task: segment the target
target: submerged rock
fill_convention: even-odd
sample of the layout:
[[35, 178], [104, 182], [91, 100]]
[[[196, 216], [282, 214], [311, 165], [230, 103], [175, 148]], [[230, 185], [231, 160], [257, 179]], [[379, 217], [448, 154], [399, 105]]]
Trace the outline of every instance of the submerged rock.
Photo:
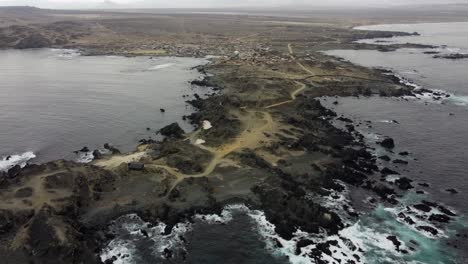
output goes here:
[[435, 58], [439, 58], [455, 60], [462, 59], [468, 59], [468, 54], [455, 53], [453, 54], [438, 55], [432, 56]]
[[418, 226], [417, 228], [418, 230], [422, 230], [432, 234], [433, 236], [434, 234], [434, 236], [438, 234], [438, 233], [437, 229], [434, 228], [430, 226]]
[[458, 191], [456, 189], [450, 188], [451, 189], [446, 189], [446, 192], [448, 192], [452, 194], [458, 194]]
[[432, 210], [430, 206], [426, 204], [422, 203], [423, 204], [417, 204], [413, 206], [416, 209], [423, 212], [430, 212]]
[[387, 239], [391, 241], [395, 246], [396, 250], [399, 251], [400, 249], [401, 243], [396, 236], [388, 236]]
[[395, 146], [394, 140], [391, 138], [387, 138], [382, 141], [378, 143], [385, 148], [389, 149], [393, 149]]
[[429, 218], [430, 221], [434, 221], [444, 223], [448, 223], [451, 219], [450, 217], [444, 214], [432, 214]]
[[415, 187], [410, 183], [414, 182], [412, 180], [405, 177], [403, 177], [396, 180], [395, 183], [400, 189], [405, 190], [413, 189]]
[[392, 160], [391, 159], [389, 156], [385, 155], [384, 156], [380, 156], [379, 159], [383, 160], [388, 162]]
[[381, 172], [384, 175], [399, 175], [399, 173], [386, 167], [382, 169]]
[[400, 164], [407, 165], [408, 163], [409, 162], [404, 160], [398, 159], [397, 159], [392, 162], [395, 164]]
[[121, 154], [120, 150], [119, 150], [113, 146], [107, 143], [105, 143], [104, 146], [104, 148], [110, 151], [113, 155], [120, 154]]

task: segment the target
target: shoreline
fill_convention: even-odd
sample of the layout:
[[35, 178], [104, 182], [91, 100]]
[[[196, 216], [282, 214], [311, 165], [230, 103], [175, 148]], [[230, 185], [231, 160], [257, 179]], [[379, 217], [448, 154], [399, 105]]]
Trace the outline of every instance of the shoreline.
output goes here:
[[[88, 167], [93, 168], [90, 170], [94, 170], [94, 165], [98, 165], [101, 163], [106, 169], [101, 173], [106, 173], [106, 171], [111, 171], [116, 170], [120, 172], [124, 171], [125, 170], [122, 164], [128, 163], [129, 159], [135, 160], [135, 161], [139, 160], [140, 161], [145, 158], [146, 153], [141, 154], [145, 152], [134, 152], [130, 154], [117, 156], [111, 156], [109, 160], [99, 161], [99, 160], [94, 163], [83, 165], [74, 164], [70, 166], [65, 162], [64, 166], [77, 167]], [[249, 153], [245, 158], [248, 158], [246, 161], [248, 165], [252, 161], [248, 161], [249, 158], [256, 162], [253, 164], [257, 164], [254, 166], [258, 166], [260, 165], [259, 169], [267, 169], [267, 171], [271, 171], [271, 173], [275, 174], [284, 175], [280, 177], [287, 177], [286, 173], [273, 167], [269, 167], [271, 166], [266, 164], [264, 160], [260, 158], [255, 156], [255, 154], [252, 156], [253, 153]], [[296, 101], [294, 100], [299, 100], [304, 101], [304, 98], [302, 96], [298, 98], [296, 95], [297, 90], [296, 90], [292, 92], [291, 97], [293, 99], [277, 103], [264, 107], [266, 109], [271, 109], [275, 107], [284, 107], [284, 106], [288, 107], [287, 104], [292, 104]], [[177, 199], [177, 195], [174, 195], [173, 192], [176, 188], [174, 188], [186, 180], [177, 180], [175, 185], [172, 186], [174, 187], [167, 187], [166, 191], [169, 192], [165, 195], [170, 199]], [[47, 167], [52, 164], [56, 163], [58, 162], [52, 162], [48, 163], [36, 166], [28, 166], [19, 173], [23, 174], [28, 175], [28, 171], [31, 170], [35, 171], [34, 170], [39, 167]], [[209, 207], [213, 208], [212, 205], [208, 207], [204, 206], [204, 209], [200, 212], [211, 213], [219, 213], [219, 212], [222, 208], [221, 204], [214, 207], [219, 209], [208, 209]], [[140, 211], [138, 210], [134, 210], [137, 208], [133, 208], [126, 212], [120, 212], [116, 214], [114, 214], [108, 218], [110, 220], [115, 218], [118, 216], [125, 215], [129, 213], [134, 213]], [[199, 99], [197, 105], [202, 105], [208, 101], [213, 101], [213, 99], [218, 99], [215, 94], [215, 96], [214, 97], [210, 97], [205, 99]], [[170, 220], [165, 224], [169, 224], [169, 226], [174, 225], [182, 220], [183, 219], [176, 218], [171, 220], [171, 216], [166, 220]], [[152, 170], [158, 171], [158, 169], [164, 169], [170, 173], [168, 174], [173, 174], [174, 172], [169, 171], [163, 167], [151, 167], [146, 164], [146, 168], [150, 171], [154, 171]], [[266, 213], [266, 215], [271, 214], [275, 214], [282, 210], [277, 210], [269, 212], [269, 214], [265, 207], [260, 204], [266, 202], [267, 201], [263, 201], [265, 202], [260, 202], [261, 203], [256, 205], [258, 206], [268, 213]], [[333, 113], [331, 113], [327, 110], [322, 108], [321, 107], [319, 103], [316, 107], [318, 107], [319, 111], [322, 111], [323, 113], [324, 114], [333, 116]], [[325, 215], [330, 215], [327, 217], [332, 217], [332, 219], [334, 218], [336, 219], [332, 221], [339, 221], [337, 216], [333, 213], [329, 212], [325, 210]], [[155, 146], [147, 145], [146, 148], [151, 147], [153, 151], [155, 147], [160, 148], [160, 144], [164, 145], [165, 143], [164, 141], [160, 143], [156, 142], [154, 143], [158, 146]], [[97, 225], [107, 225], [108, 221], [104, 220], [100, 217], [98, 217], [102, 219], [98, 221], [101, 223]], [[291, 231], [283, 230], [285, 231], [280, 232], [280, 235], [285, 236], [290, 236], [287, 234]], [[207, 172], [203, 174], [201, 174], [201, 177], [205, 177], [205, 174], [207, 175], [211, 174], [212, 172], [213, 171], [209, 170]], [[198, 181], [195, 177], [194, 179], [190, 174], [186, 175], [193, 181], [197, 182]], [[195, 116], [207, 110], [202, 108], [200, 112], [195, 112]], [[179, 141], [176, 140], [174, 143], [169, 141], [168, 145], [169, 144], [175, 143], [177, 145]], [[336, 227], [331, 226], [329, 227], [333, 230], [337, 231]], [[232, 151], [230, 151], [220, 157], [222, 158], [230, 153]], [[262, 190], [260, 189], [256, 191], [253, 192], [257, 192], [261, 194]], [[153, 216], [149, 215], [147, 219], [153, 219]], [[207, 114], [209, 115], [214, 113], [207, 112], [202, 114]], [[197, 208], [192, 205], [189, 205], [189, 208]], [[229, 204], [229, 200], [226, 200], [224, 204]], [[300, 91], [304, 90], [306, 85], [300, 89]], [[203, 67], [203, 68], [207, 67], [208, 69], [211, 65], [208, 65]], [[294, 192], [298, 191], [300, 191], [294, 188], [293, 188]], [[366, 165], [364, 166], [370, 166], [371, 168], [373, 167], [370, 164]], [[346, 174], [352, 172], [350, 171], [345, 171]], [[88, 216], [88, 218], [91, 217], [90, 219], [92, 219], [96, 217]], [[358, 177], [367, 177], [360, 174], [357, 175], [362, 175]], [[190, 213], [186, 217], [191, 218]], [[345, 138], [348, 137], [343, 135], [339, 137], [343, 137]], [[215, 75], [213, 75], [213, 79], [214, 78], [218, 77]], [[199, 120], [204, 119], [199, 117], [198, 117]], [[221, 118], [225, 118], [225, 116], [221, 116]], [[332, 129], [330, 125], [330, 127], [326, 129]], [[188, 168], [188, 170], [194, 169], [192, 168]], [[94, 222], [93, 225], [96, 225], [96, 222]], [[213, 170], [216, 169], [214, 165]], [[345, 178], [345, 180], [351, 180], [346, 178]], [[265, 197], [260, 199], [266, 199], [266, 197]], [[248, 200], [245, 200], [247, 203], [248, 205]], [[359, 157], [360, 154], [359, 153], [357, 157]], [[178, 189], [177, 192], [181, 192]], [[274, 215], [270, 215], [271, 218]], [[325, 209], [318, 209], [320, 210], [324, 210]], [[142, 148], [146, 146], [141, 146]], [[189, 209], [190, 211], [194, 209]], [[26, 176], [21, 176], [24, 177], [28, 177]], [[331, 150], [327, 150], [327, 152], [329, 151]], [[129, 171], [129, 173], [133, 173], [131, 172]], [[42, 212], [42, 208], [40, 212]], [[337, 130], [335, 133], [338, 132]], [[183, 169], [183, 166], [182, 168], [179, 169]], [[191, 192], [190, 190], [187, 191]], [[141, 214], [142, 212], [138, 213]], [[223, 94], [220, 95], [223, 96]], [[353, 173], [356, 174], [356, 172]], [[241, 156], [243, 155], [242, 153]], [[357, 154], [352, 154], [355, 155]], [[242, 156], [241, 159], [242, 161]], [[110, 162], [111, 164], [108, 163]], [[98, 171], [100, 170], [99, 168]], [[173, 224], [170, 223], [172, 222]]]
[[[0, 255], [20, 260], [32, 259], [97, 263], [104, 262], [99, 255], [115, 236], [109, 230], [109, 222], [127, 214], [136, 214], [147, 223], [165, 223], [164, 234], [169, 235], [178, 223], [190, 221], [199, 214], [221, 214], [226, 205], [243, 203], [251, 209], [261, 210], [282, 241], [291, 241], [298, 229], [309, 234], [319, 234], [324, 231], [327, 235], [336, 236], [346, 227], [345, 219], [332, 209], [323, 205], [321, 199], [333, 199], [333, 193], [343, 193], [346, 189], [343, 183], [375, 193], [379, 203], [390, 205], [398, 204], [399, 196], [411, 186], [411, 180], [405, 178], [393, 185], [379, 182], [378, 176], [384, 177], [396, 173], [387, 168], [380, 169], [376, 164], [377, 157], [370, 152], [361, 135], [355, 132], [355, 124], [347, 122], [346, 130], [337, 129], [331, 122], [338, 117], [336, 113], [324, 107], [317, 98], [325, 96], [366, 96], [375, 95], [399, 97], [414, 94], [414, 88], [381, 71], [336, 60], [327, 55], [313, 53], [313, 59], [303, 51], [304, 47], [289, 43], [281, 47], [284, 52], [278, 56], [277, 51], [265, 50], [264, 54], [255, 58], [259, 63], [234, 55], [217, 59], [214, 63], [198, 67], [199, 71], [205, 75], [202, 84], [213, 87], [221, 92], [205, 98], [197, 98], [190, 102], [197, 110], [187, 118], [201, 129], [185, 135], [176, 124], [162, 128], [166, 137], [163, 141], [147, 140], [135, 152], [114, 156], [87, 165], [66, 161], [54, 161], [38, 165], [30, 165], [1, 177], [2, 201], [0, 205], [0, 218], [8, 220], [0, 228], [3, 241], [11, 239], [13, 243], [0, 246]], [[336, 244], [331, 239], [316, 244], [316, 249], [307, 256], [322, 259], [334, 256], [329, 251]], [[306, 256], [304, 248], [311, 245], [309, 238], [303, 237], [295, 244], [297, 255]], [[360, 215], [352, 208], [344, 208], [346, 216], [355, 221]], [[449, 214], [453, 212], [439, 204], [425, 204], [424, 209], [437, 207]], [[380, 143], [387, 148], [392, 149], [392, 139]], [[167, 259], [174, 260], [165, 249], [161, 254]], [[204, 121], [209, 121], [213, 127], [202, 129]], [[206, 142], [202, 146], [193, 144], [198, 138]], [[398, 239], [390, 238], [398, 251]], [[360, 255], [348, 258], [360, 262]], [[144, 166], [128, 166], [134, 161]], [[358, 244], [351, 252], [361, 252]], [[351, 41], [339, 45], [352, 46]], [[378, 88], [372, 80], [381, 82]], [[283, 243], [279, 242], [275, 246], [281, 248]], [[426, 232], [434, 232], [426, 226]]]

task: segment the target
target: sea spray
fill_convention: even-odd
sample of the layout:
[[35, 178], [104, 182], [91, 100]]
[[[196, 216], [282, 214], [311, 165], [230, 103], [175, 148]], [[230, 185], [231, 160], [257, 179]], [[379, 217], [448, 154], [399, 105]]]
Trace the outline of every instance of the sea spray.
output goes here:
[[36, 158], [36, 156], [33, 152], [29, 151], [24, 153], [15, 155], [7, 156], [3, 157], [0, 161], [0, 172], [3, 171], [7, 171], [11, 168], [17, 165], [19, 165], [22, 167], [26, 166], [28, 161], [32, 160], [32, 159]]

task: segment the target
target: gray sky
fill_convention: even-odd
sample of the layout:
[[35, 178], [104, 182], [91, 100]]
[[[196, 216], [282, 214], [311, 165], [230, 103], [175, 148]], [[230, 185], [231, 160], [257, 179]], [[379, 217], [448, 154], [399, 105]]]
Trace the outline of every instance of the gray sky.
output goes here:
[[447, 3], [468, 3], [468, 0], [324, 0], [235, 0], [0, 0], [0, 5], [6, 6], [11, 5], [25, 5], [49, 8], [89, 8], [132, 7], [136, 8], [141, 7], [159, 7], [163, 8], [184, 7], [250, 7], [256, 6], [281, 7], [314, 6], [374, 6], [383, 7], [390, 6], [412, 4], [429, 4], [438, 3], [442, 4]]

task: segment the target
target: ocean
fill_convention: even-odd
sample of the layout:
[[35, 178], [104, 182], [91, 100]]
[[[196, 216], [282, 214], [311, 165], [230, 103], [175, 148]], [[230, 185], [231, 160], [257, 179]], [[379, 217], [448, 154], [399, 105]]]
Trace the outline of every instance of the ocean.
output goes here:
[[[392, 168], [400, 172], [401, 176], [393, 175], [387, 177], [388, 182], [403, 176], [412, 179], [414, 188], [401, 198], [397, 206], [369, 203], [371, 193], [351, 187], [337, 199], [332, 199], [323, 204], [339, 211], [343, 203], [353, 205], [361, 214], [358, 220], [345, 220], [346, 226], [337, 236], [315, 235], [298, 232], [292, 240], [287, 241], [278, 236], [261, 211], [251, 210], [242, 205], [237, 205], [226, 208], [221, 216], [198, 216], [196, 223], [182, 223], [175, 229], [176, 233], [163, 237], [157, 226], [155, 231], [149, 230], [150, 238], [142, 238], [140, 230], [148, 225], [135, 217], [126, 216], [111, 225], [117, 236], [103, 251], [102, 260], [106, 259], [125, 248], [128, 256], [118, 258], [116, 263], [172, 263], [162, 257], [165, 248], [170, 248], [180, 262], [184, 260], [188, 263], [286, 263], [303, 264], [316, 262], [307, 255], [315, 246], [304, 247], [301, 255], [295, 255], [295, 243], [302, 237], [318, 242], [336, 241], [337, 246], [332, 247], [331, 255], [323, 256], [324, 263], [352, 263], [353, 256], [358, 256], [361, 263], [463, 264], [468, 262], [467, 223], [465, 216], [468, 212], [468, 179], [466, 175], [468, 168], [468, 81], [468, 60], [457, 60], [437, 59], [424, 52], [433, 51], [444, 53], [463, 52], [467, 49], [468, 23], [448, 23], [444, 24], [390, 25], [372, 26], [372, 30], [384, 30], [418, 32], [422, 35], [379, 40], [363, 40], [382, 44], [407, 42], [436, 45], [437, 49], [401, 49], [394, 52], [383, 52], [364, 50], [344, 50], [326, 51], [329, 55], [339, 57], [363, 66], [390, 69], [405, 82], [411, 83], [414, 87], [443, 91], [450, 96], [437, 100], [428, 95], [415, 98], [350, 97], [338, 99], [339, 105], [333, 104], [335, 98], [321, 98], [322, 103], [341, 115], [355, 120], [357, 130], [364, 135], [366, 143], [377, 156], [384, 155], [407, 161], [408, 165], [380, 161], [379, 166]], [[393, 152], [389, 152], [378, 146], [376, 142], [387, 136], [393, 137], [397, 145]], [[439, 223], [431, 220], [431, 215], [438, 215], [447, 210], [454, 215], [449, 223]], [[426, 201], [438, 203], [428, 212], [419, 211], [415, 208]], [[388, 239], [394, 235], [401, 244], [398, 248]], [[350, 247], [349, 240], [364, 251], [360, 252]], [[422, 226], [433, 228], [435, 234], [420, 228]], [[415, 222], [411, 224], [402, 219], [402, 214]], [[341, 127], [340, 121], [335, 121], [336, 126]], [[457, 194], [450, 193], [449, 189], [456, 190]], [[283, 247], [274, 246], [279, 241]], [[403, 156], [399, 152], [409, 152]]]
[[[84, 158], [72, 153], [86, 146], [91, 150], [103, 148], [103, 144], [108, 143], [113, 145], [123, 152], [133, 151], [141, 138], [156, 137], [155, 131], [173, 122], [178, 122], [184, 129], [191, 130], [191, 126], [182, 120], [182, 116], [192, 113], [193, 109], [185, 103], [196, 93], [203, 94], [210, 91], [205, 88], [192, 87], [189, 82], [201, 76], [193, 67], [206, 63], [206, 59], [165, 57], [159, 58], [142, 57], [132, 58], [109, 56], [80, 56], [76, 51], [70, 50], [38, 49], [40, 50], [0, 50], [0, 132], [0, 169], [4, 169], [15, 163], [34, 162], [38, 163], [58, 159], [79, 160]], [[161, 113], [160, 108], [166, 109], [166, 113]], [[6, 162], [7, 155], [12, 157]]]
[[[418, 32], [421, 36], [399, 37], [388, 39], [363, 40], [359, 42], [384, 45], [396, 43], [416, 43], [437, 46], [433, 49], [400, 49], [394, 52], [382, 52], [367, 50], [333, 50], [326, 53], [366, 67], [382, 68], [390, 70], [406, 82], [411, 83], [417, 87], [442, 92], [450, 96], [441, 99], [428, 96], [401, 98], [368, 97], [352, 98], [338, 98], [339, 105], [331, 104], [332, 100], [323, 100], [326, 106], [358, 123], [372, 122], [370, 126], [362, 125], [357, 128], [365, 137], [368, 144], [376, 149], [377, 155], [389, 155], [392, 159], [401, 158], [397, 153], [405, 151], [411, 153], [402, 159], [409, 161], [409, 165], [397, 165], [381, 160], [381, 166], [388, 166], [414, 181], [416, 188], [410, 191], [402, 200], [402, 204], [396, 208], [379, 207], [367, 216], [368, 226], [377, 220], [385, 222], [374, 230], [392, 232], [399, 237], [404, 237], [418, 239], [418, 244], [426, 244], [414, 255], [405, 257], [403, 263], [414, 261], [418, 263], [467, 263], [468, 245], [463, 235], [467, 233], [468, 224], [465, 217], [468, 212], [468, 177], [466, 173], [468, 169], [468, 77], [468, 59], [452, 60], [433, 57], [435, 52], [442, 54], [468, 53], [468, 23], [428, 23], [410, 25], [380, 25], [356, 28], [364, 30], [382, 30]], [[411, 206], [424, 200], [430, 200], [448, 207], [459, 215], [456, 220], [440, 229], [442, 236], [430, 237], [395, 221], [397, 213], [404, 211], [406, 206]], [[393, 137], [397, 145], [393, 153], [389, 153], [378, 147], [376, 142], [387, 136]], [[381, 254], [373, 263], [386, 263], [383, 259], [394, 260], [402, 258]]]
[[[179, 223], [170, 235], [162, 235], [165, 224], [149, 225], [135, 215], [124, 216], [110, 223], [110, 229], [116, 236], [101, 252], [102, 261], [116, 256], [115, 263], [233, 263], [292, 263], [296, 264], [317, 263], [306, 255], [315, 245], [305, 247], [300, 255], [295, 255], [295, 243], [302, 237], [318, 242], [337, 241], [329, 256], [323, 256], [325, 263], [346, 263], [355, 255], [359, 257], [361, 263], [468, 264], [467, 222], [464, 216], [468, 213], [468, 179], [466, 175], [468, 155], [468, 60], [437, 59], [424, 52], [433, 51], [448, 53], [468, 51], [468, 24], [445, 23], [441, 24], [392, 25], [371, 26], [373, 30], [420, 32], [422, 36], [402, 37], [382, 40], [397, 43], [415, 43], [437, 45], [437, 49], [403, 49], [393, 52], [383, 52], [364, 50], [345, 50], [327, 51], [329, 55], [339, 57], [359, 65], [389, 69], [417, 87], [443, 91], [451, 96], [437, 100], [429, 96], [402, 98], [360, 97], [338, 98], [338, 106], [332, 103], [336, 98], [321, 98], [324, 104], [338, 113], [355, 121], [357, 130], [363, 134], [367, 143], [377, 155], [386, 155], [407, 161], [409, 165], [380, 162], [380, 166], [393, 168], [412, 180], [415, 188], [399, 199], [399, 205], [392, 207], [386, 204], [371, 204], [368, 199], [371, 194], [349, 187], [338, 200], [331, 200], [324, 205], [339, 210], [345, 202], [354, 206], [362, 213], [358, 220], [346, 221], [346, 227], [335, 236], [317, 235], [297, 232], [292, 240], [287, 241], [278, 236], [262, 211], [252, 210], [241, 204], [227, 206], [221, 215], [197, 215], [194, 223]], [[67, 116], [61, 116], [56, 123], [37, 135], [37, 141], [32, 141], [34, 133], [25, 134], [29, 129], [41, 129], [40, 114], [35, 109], [45, 105], [55, 106], [52, 99], [66, 85], [49, 83], [46, 87], [52, 86], [54, 93], [39, 90], [26, 100], [8, 93], [9, 99], [1, 98], [3, 104], [21, 102], [15, 109], [1, 108], [0, 121], [10, 120], [13, 132], [5, 131], [2, 123], [0, 142], [10, 147], [2, 155], [30, 152], [46, 160], [61, 154], [73, 158], [70, 152], [85, 145], [93, 147], [109, 141], [124, 150], [140, 137], [148, 136], [146, 126], [155, 128], [180, 117], [188, 111], [179, 96], [192, 90], [186, 82], [197, 77], [197, 73], [188, 69], [201, 62], [194, 59], [182, 59], [166, 58], [154, 60], [147, 58], [61, 58], [62, 51], [30, 51], [48, 61], [77, 60], [75, 66], [60, 66], [56, 71], [66, 72], [74, 78], [83, 79], [83, 66], [90, 82], [83, 87], [91, 90], [91, 94], [99, 92], [92, 89], [97, 79], [104, 83], [111, 82], [100, 99], [107, 98], [119, 106], [109, 106], [109, 121], [97, 120], [96, 107], [85, 114], [69, 110]], [[74, 118], [72, 114], [79, 114], [95, 121], [93, 126], [85, 122], [73, 127], [90, 134], [76, 142], [69, 138], [59, 138], [53, 128], [63, 131], [67, 118]], [[431, 214], [439, 214], [446, 209], [455, 215], [447, 225], [429, 220]], [[86, 107], [93, 100], [77, 89], [83, 85], [69, 87], [67, 98], [79, 97]], [[396, 141], [396, 149], [391, 153], [378, 147], [376, 142], [387, 135]], [[428, 212], [421, 212], [414, 208], [424, 200], [438, 203]], [[135, 102], [137, 84], [142, 85], [146, 92]], [[64, 142], [60, 147], [43, 147], [57, 138]], [[47, 102], [22, 110], [30, 103], [41, 97]], [[166, 107], [175, 116], [161, 116], [159, 107]], [[21, 52], [9, 51], [0, 56], [21, 56], [28, 60]], [[389, 236], [396, 236], [401, 244], [397, 251]], [[427, 226], [437, 231], [436, 235], [415, 226]], [[417, 224], [409, 224], [401, 219], [403, 213]], [[349, 241], [361, 248], [362, 252], [349, 246]], [[41, 84], [38, 78], [30, 78], [29, 82]], [[43, 71], [40, 67], [32, 67], [28, 64], [21, 66]], [[41, 78], [56, 80], [44, 73]], [[20, 125], [23, 120], [30, 125], [26, 128]], [[163, 258], [164, 254], [172, 254], [172, 259]], [[410, 154], [404, 156], [397, 154], [405, 151]], [[166, 91], [171, 99], [166, 103]], [[23, 115], [14, 118], [18, 110]], [[9, 82], [16, 80], [13, 74]], [[390, 42], [377, 42], [383, 45]], [[126, 102], [127, 96], [133, 99]], [[449, 189], [457, 191], [454, 195]], [[388, 176], [389, 181], [396, 179]], [[282, 247], [275, 246], [279, 242]]]

